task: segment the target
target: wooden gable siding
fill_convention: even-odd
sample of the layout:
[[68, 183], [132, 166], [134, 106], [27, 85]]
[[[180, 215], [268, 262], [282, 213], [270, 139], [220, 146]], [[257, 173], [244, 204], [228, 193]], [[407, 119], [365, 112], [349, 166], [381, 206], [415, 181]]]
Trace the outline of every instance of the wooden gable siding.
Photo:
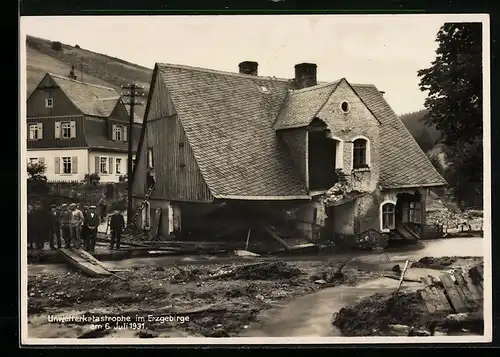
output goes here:
[[280, 139], [284, 142], [290, 153], [291, 159], [292, 157], [294, 167], [297, 171], [302, 179], [307, 183], [307, 165], [308, 161], [307, 154], [307, 128], [298, 128], [294, 129], [281, 130], [278, 135], [279, 135]]
[[[27, 100], [27, 117], [46, 117], [68, 115], [79, 115], [82, 113], [48, 75], [45, 77]], [[54, 99], [54, 104], [52, 108], [46, 108], [45, 103], [45, 99], [50, 97]]]
[[[68, 116], [46, 117], [33, 117], [27, 118], [27, 148], [30, 149], [55, 148], [66, 148], [87, 147], [83, 122], [84, 118], [83, 114], [78, 116]], [[64, 121], [74, 122], [75, 131], [76, 137], [69, 139], [56, 138], [56, 127], [60, 127], [56, 123], [66, 122]], [[43, 135], [41, 140], [29, 140], [29, 128], [31, 124], [39, 124], [42, 123], [42, 131]]]
[[152, 149], [155, 169], [156, 181], [156, 187], [153, 197], [177, 201], [188, 201], [209, 202], [213, 200], [211, 193], [203, 178], [195, 159], [191, 148], [188, 142], [183, 128], [177, 116], [155, 120], [148, 122], [147, 147]]
[[148, 111], [148, 120], [152, 120], [167, 117], [173, 116], [176, 112], [174, 105], [170, 96], [163, 81], [160, 71], [156, 71], [156, 75], [154, 79], [154, 86], [152, 95], [150, 99]]

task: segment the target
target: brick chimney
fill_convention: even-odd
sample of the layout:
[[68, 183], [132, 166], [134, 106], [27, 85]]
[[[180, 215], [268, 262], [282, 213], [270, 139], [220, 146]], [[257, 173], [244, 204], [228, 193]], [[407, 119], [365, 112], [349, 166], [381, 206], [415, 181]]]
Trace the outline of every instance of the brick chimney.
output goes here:
[[378, 91], [380, 92], [383, 97], [385, 93], [385, 91]]
[[258, 74], [258, 63], [253, 61], [244, 61], [239, 64], [239, 73], [243, 74], [247, 74], [257, 76]]
[[313, 63], [301, 63], [296, 65], [295, 66], [295, 82], [299, 88], [304, 88], [313, 86], [317, 84], [317, 65]]

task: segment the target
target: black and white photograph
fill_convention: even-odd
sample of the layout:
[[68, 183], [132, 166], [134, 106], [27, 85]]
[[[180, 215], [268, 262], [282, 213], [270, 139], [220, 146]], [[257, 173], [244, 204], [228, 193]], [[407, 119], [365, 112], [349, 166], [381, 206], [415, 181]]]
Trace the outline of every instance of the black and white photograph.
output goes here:
[[343, 15], [22, 16], [20, 20], [20, 116], [21, 214], [20, 258], [21, 343], [27, 345], [212, 344], [479, 343], [492, 341], [491, 217], [490, 180], [490, 27], [488, 15], [445, 14]]

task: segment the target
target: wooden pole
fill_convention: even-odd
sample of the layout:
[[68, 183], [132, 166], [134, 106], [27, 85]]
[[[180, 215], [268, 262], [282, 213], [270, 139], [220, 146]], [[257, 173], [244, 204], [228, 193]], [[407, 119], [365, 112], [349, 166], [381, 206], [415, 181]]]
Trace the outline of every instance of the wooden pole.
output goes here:
[[249, 246], [249, 242], [251, 233], [251, 227], [248, 231], [247, 237], [245, 250], [248, 251]]
[[127, 139], [128, 143], [128, 156], [127, 179], [127, 183], [128, 189], [127, 196], [128, 194], [127, 209], [127, 225], [131, 224], [130, 220], [132, 216], [132, 198], [133, 182], [132, 177], [133, 159], [132, 136], [134, 116], [135, 92], [136, 87], [133, 83], [130, 87], [130, 115], [129, 120], [128, 135]]

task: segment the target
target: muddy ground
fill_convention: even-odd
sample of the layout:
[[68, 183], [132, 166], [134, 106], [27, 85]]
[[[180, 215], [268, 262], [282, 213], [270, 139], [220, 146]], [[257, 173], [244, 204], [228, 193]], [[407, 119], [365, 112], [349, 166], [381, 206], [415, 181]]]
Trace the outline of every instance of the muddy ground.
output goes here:
[[[30, 275], [28, 281], [29, 337], [51, 338], [56, 337], [84, 338], [107, 337], [179, 337], [192, 336], [225, 337], [235, 336], [246, 329], [260, 311], [273, 307], [275, 302], [288, 299], [340, 284], [352, 285], [379, 276], [383, 272], [367, 272], [341, 262], [300, 261], [291, 263], [273, 262], [197, 265], [177, 267], [143, 267], [115, 273], [120, 277], [100, 278], [87, 277], [78, 272], [54, 273], [39, 275]], [[103, 317], [119, 316], [146, 317], [136, 325], [129, 325], [122, 329], [114, 329], [115, 323], [110, 323], [111, 329], [103, 330], [105, 324], [90, 324], [86, 322], [73, 322], [57, 323], [48, 321], [51, 315], [68, 317], [81, 315]], [[154, 317], [173, 316], [173, 321], [155, 321]]]
[[[481, 317], [480, 319], [465, 323], [457, 329], [455, 325], [451, 330], [445, 314], [429, 314], [424, 302], [419, 292], [412, 289], [407, 291], [401, 291], [394, 296], [394, 292], [381, 293], [370, 296], [340, 310], [333, 315], [333, 325], [339, 328], [343, 336], [425, 336], [454, 334], [458, 331], [477, 334], [484, 334], [484, 324]], [[439, 258], [425, 257], [411, 265], [412, 268], [428, 268], [437, 270], [468, 269], [484, 262], [482, 257], [443, 257]]]

